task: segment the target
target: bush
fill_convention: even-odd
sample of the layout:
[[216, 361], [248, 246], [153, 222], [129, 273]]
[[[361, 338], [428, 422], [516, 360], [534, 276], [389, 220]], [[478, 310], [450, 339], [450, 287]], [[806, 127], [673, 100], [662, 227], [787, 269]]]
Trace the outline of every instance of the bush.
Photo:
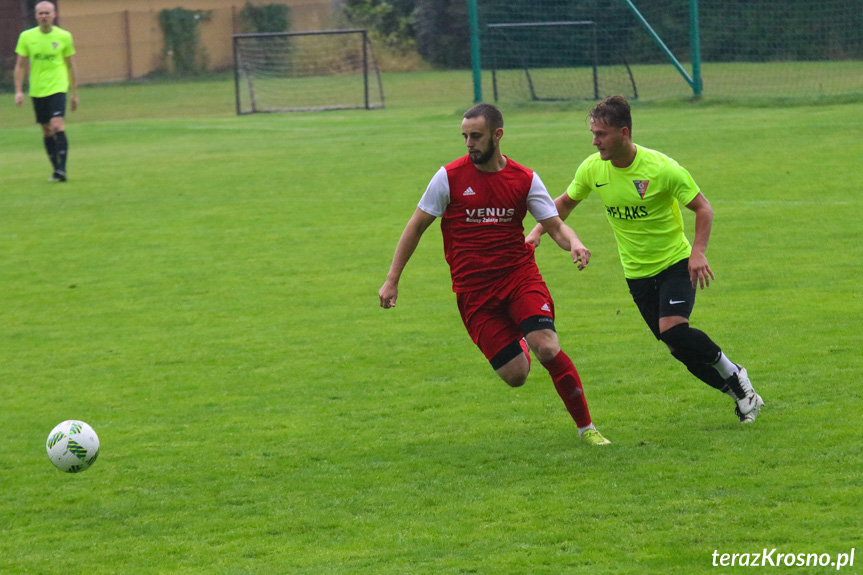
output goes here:
[[448, 68], [466, 68], [471, 66], [470, 43], [470, 35], [467, 12], [467, 3], [463, 0], [419, 0], [414, 15], [417, 49], [420, 55], [431, 63]]
[[394, 53], [404, 54], [415, 49], [413, 20], [414, 0], [395, 0], [391, 1], [377, 0], [348, 0], [343, 7], [343, 11], [348, 20], [354, 25], [371, 30], [370, 35], [375, 42], [385, 46]]
[[212, 16], [212, 11], [196, 10], [192, 11], [180, 7], [173, 9], [165, 9], [159, 12], [159, 22], [164, 34], [164, 45], [163, 54], [168, 72], [180, 75], [196, 75], [206, 71], [209, 61], [205, 48], [202, 46], [198, 27], [199, 23], [209, 21]]
[[272, 4], [257, 6], [247, 2], [240, 13], [240, 21], [243, 32], [250, 33], [260, 33], [283, 32], [288, 31], [290, 27], [290, 8], [282, 4]]
[[14, 76], [13, 72], [14, 68], [15, 56], [10, 56], [12, 57], [0, 58], [0, 93], [9, 93], [14, 92]]

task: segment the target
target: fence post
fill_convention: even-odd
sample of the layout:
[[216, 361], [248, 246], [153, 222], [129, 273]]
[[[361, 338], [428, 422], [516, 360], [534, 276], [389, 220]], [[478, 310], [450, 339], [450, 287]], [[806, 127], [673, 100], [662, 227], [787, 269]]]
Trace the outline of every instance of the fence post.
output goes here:
[[703, 84], [701, 74], [701, 61], [700, 44], [699, 21], [698, 7], [699, 5], [698, 0], [690, 0], [690, 41], [691, 47], [693, 90], [695, 97], [702, 96]]
[[130, 14], [129, 10], [123, 10], [124, 31], [126, 48], [126, 66], [127, 70], [126, 75], [127, 80], [133, 80], [133, 61], [131, 37]]
[[467, 0], [470, 34], [471, 57], [474, 89], [474, 102], [478, 103], [482, 101], [481, 68], [480, 55], [479, 22], [477, 4], [477, 0]]

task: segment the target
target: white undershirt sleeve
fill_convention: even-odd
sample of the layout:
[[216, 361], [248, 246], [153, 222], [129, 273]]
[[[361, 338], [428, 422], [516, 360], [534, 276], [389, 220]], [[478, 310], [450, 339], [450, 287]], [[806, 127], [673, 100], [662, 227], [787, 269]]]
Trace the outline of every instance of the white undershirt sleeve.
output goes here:
[[539, 176], [534, 171], [531, 187], [527, 199], [528, 209], [533, 216], [538, 222], [552, 217], [558, 215], [558, 211], [553, 200]]
[[442, 217], [450, 201], [450, 193], [447, 173], [445, 168], [441, 167], [435, 174], [431, 180], [425, 192], [418, 203], [418, 208], [431, 215], [437, 217]]

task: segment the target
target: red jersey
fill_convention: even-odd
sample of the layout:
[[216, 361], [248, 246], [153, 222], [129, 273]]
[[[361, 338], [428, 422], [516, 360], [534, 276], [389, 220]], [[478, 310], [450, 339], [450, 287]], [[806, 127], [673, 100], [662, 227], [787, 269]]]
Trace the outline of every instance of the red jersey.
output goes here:
[[523, 221], [528, 211], [539, 221], [557, 215], [557, 210], [543, 183], [533, 171], [507, 158], [507, 165], [499, 172], [485, 172], [478, 170], [467, 155], [446, 165], [435, 175], [419, 204], [419, 208], [432, 215], [442, 218], [441, 225], [445, 257], [450, 267], [454, 292], [484, 289], [517, 270], [523, 270], [525, 266], [536, 269], [533, 249], [525, 243]]

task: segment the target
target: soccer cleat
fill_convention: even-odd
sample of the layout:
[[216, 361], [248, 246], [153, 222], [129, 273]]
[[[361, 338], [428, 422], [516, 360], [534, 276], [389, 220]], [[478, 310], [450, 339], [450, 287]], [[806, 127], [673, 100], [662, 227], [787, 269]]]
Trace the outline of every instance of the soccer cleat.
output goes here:
[[66, 182], [67, 180], [65, 172], [60, 170], [55, 170], [52, 175], [50, 182]]
[[754, 421], [764, 404], [763, 400], [760, 395], [756, 393], [747, 373], [746, 369], [738, 365], [739, 372], [734, 376], [739, 384], [740, 388], [744, 392], [744, 397], [739, 399], [735, 399], [736, 405], [735, 412], [741, 422], [746, 423], [750, 423]]
[[612, 443], [605, 438], [595, 429], [588, 429], [582, 434], [581, 439], [590, 445], [595, 446], [608, 445]]
[[754, 389], [750, 380], [748, 377], [748, 373], [744, 367], [737, 365], [739, 369], [737, 376], [738, 381], [745, 395], [749, 395], [754, 393]]
[[763, 400], [760, 395], [759, 395], [753, 391], [752, 393], [743, 399], [737, 401], [737, 406], [735, 409], [735, 413], [738, 417], [739, 421], [743, 423], [750, 423], [754, 421], [764, 404]]

